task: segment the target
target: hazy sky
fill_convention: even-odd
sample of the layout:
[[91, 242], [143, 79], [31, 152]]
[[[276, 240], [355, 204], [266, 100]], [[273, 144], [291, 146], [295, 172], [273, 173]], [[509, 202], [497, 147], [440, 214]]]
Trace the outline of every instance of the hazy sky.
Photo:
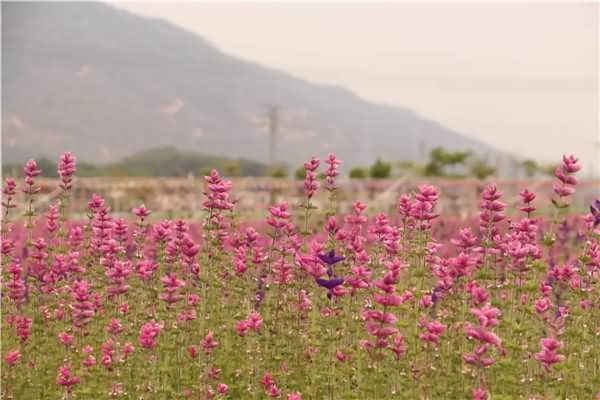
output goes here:
[[494, 4], [469, 3], [333, 4], [116, 3], [120, 7], [142, 15], [163, 18], [199, 34], [229, 54], [284, 70], [310, 81], [341, 85], [372, 101], [403, 106], [452, 128], [518, 155], [553, 161], [566, 151], [578, 154], [587, 168], [597, 159], [599, 134], [598, 61], [598, 4], [522, 4], [516, 3]]

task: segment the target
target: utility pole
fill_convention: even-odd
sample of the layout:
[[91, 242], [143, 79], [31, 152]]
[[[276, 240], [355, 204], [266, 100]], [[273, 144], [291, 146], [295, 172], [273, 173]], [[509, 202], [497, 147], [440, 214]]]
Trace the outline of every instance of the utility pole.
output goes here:
[[[277, 137], [279, 118], [279, 107], [275, 105], [270, 105], [268, 111], [269, 147], [269, 157], [268, 161], [269, 165], [268, 168], [270, 173], [274, 174], [276, 170], [277, 156]], [[275, 192], [274, 182], [272, 182], [272, 185], [269, 191], [269, 200], [270, 204], [275, 204], [276, 197]]]
[[269, 135], [269, 167], [273, 170], [275, 169], [277, 160], [276, 158], [277, 144], [277, 136], [279, 117], [279, 107], [275, 105], [270, 105], [268, 113]]
[[426, 159], [427, 156], [426, 151], [426, 146], [425, 141], [421, 139], [419, 145], [419, 155], [421, 159], [421, 161]]

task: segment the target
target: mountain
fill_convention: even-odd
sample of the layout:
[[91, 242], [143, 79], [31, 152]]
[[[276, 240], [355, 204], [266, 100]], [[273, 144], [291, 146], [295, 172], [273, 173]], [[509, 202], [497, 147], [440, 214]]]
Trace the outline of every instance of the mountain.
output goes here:
[[[77, 161], [77, 175], [81, 177], [108, 176], [151, 176], [158, 177], [187, 176], [191, 174], [198, 176], [204, 176], [209, 174], [211, 169], [216, 168], [228, 176], [263, 176], [268, 174], [269, 169], [266, 164], [241, 158], [235, 159], [203, 154], [191, 151], [179, 150], [172, 146], [163, 146], [165, 147], [154, 148], [130, 155], [119, 161], [97, 165], [87, 162]], [[58, 177], [56, 160], [50, 160], [44, 157], [37, 160], [38, 166], [42, 171], [45, 177]], [[18, 176], [23, 167], [23, 160], [12, 163], [3, 163], [2, 168], [4, 176]]]
[[2, 2], [3, 162], [20, 161], [32, 156], [45, 156], [54, 159], [64, 150], [72, 151], [82, 160], [107, 163], [153, 147], [170, 145], [207, 154], [267, 161], [269, 157], [269, 140], [267, 114], [270, 104], [279, 106], [276, 146], [277, 160], [295, 166], [315, 153], [322, 157], [329, 151], [336, 151], [347, 167], [371, 163], [377, 157], [392, 160], [416, 160], [435, 145], [451, 149], [470, 149], [482, 154], [495, 152], [490, 147], [426, 119], [407, 109], [371, 103], [340, 87], [313, 84], [283, 72], [261, 66], [227, 55], [200, 37], [165, 21], [141, 17], [101, 3]]

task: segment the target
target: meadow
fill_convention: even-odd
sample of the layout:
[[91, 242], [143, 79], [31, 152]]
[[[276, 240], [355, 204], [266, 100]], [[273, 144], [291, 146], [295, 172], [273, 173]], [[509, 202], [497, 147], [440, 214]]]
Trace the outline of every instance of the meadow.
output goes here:
[[[306, 162], [302, 196], [289, 202], [259, 203], [251, 214], [237, 212], [234, 186], [214, 169], [205, 179], [204, 189], [196, 193], [196, 217], [165, 220], [141, 203], [126, 216], [112, 216], [110, 204], [99, 194], [91, 195], [83, 210], [72, 205], [77, 166], [75, 156], [65, 152], [58, 162], [59, 194], [49, 206], [37, 207], [42, 172], [33, 159], [24, 164], [23, 178], [5, 180], [2, 195], [2, 399], [221, 399], [600, 399], [600, 200], [592, 201], [585, 213], [570, 206], [577, 193], [580, 166], [575, 156], [564, 156], [556, 170], [551, 196], [540, 196], [523, 186], [517, 198], [507, 198], [494, 183], [483, 185], [475, 218], [439, 214], [440, 191], [425, 182], [378, 211], [358, 197], [340, 206], [338, 184], [342, 163], [332, 154]], [[316, 195], [325, 196], [326, 201], [315, 202]]]

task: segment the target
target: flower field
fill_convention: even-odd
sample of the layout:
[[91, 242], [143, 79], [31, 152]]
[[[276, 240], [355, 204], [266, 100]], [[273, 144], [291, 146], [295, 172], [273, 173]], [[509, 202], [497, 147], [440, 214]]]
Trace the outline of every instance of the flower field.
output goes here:
[[[552, 198], [538, 196], [523, 186], [519, 199], [504, 199], [501, 188], [491, 183], [482, 191], [478, 219], [451, 218], [437, 214], [438, 189], [425, 183], [398, 198], [394, 212], [385, 214], [356, 199], [345, 210], [336, 199], [341, 163], [334, 154], [307, 162], [303, 201], [262, 206], [260, 221], [237, 213], [231, 195], [236, 189], [215, 170], [205, 178], [205, 193], [198, 193], [197, 207], [205, 212], [200, 220], [159, 220], [144, 204], [134, 208], [127, 219], [111, 215], [110, 204], [96, 193], [88, 201], [85, 218], [74, 218], [70, 198], [76, 181], [76, 158], [65, 152], [59, 161], [60, 197], [48, 207], [36, 207], [41, 172], [33, 159], [24, 164], [24, 179], [5, 179], [2, 200], [2, 398], [9, 399], [270, 399], [600, 399], [600, 199], [592, 203], [588, 214], [574, 213], [569, 206], [577, 190], [578, 159], [565, 155], [555, 173]], [[315, 206], [314, 197], [319, 192], [327, 194], [325, 205]], [[552, 211], [544, 216], [536, 210], [550, 204]], [[520, 205], [513, 209], [505, 204], [517, 200]]]

